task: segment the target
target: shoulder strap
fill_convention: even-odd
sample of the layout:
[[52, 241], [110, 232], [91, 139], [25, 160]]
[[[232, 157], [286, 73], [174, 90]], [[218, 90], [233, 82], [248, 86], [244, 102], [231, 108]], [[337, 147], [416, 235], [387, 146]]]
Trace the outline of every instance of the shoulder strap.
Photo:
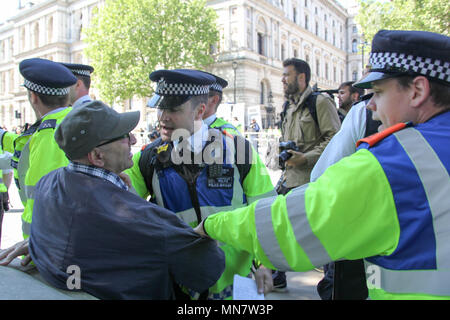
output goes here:
[[56, 128], [57, 119], [47, 119], [49, 120], [44, 120], [39, 126], [37, 130], [38, 131], [40, 131], [44, 129], [52, 129]]
[[147, 189], [151, 195], [153, 194], [152, 185], [152, 179], [155, 168], [156, 158], [156, 154], [154, 151], [156, 147], [162, 144], [162, 140], [160, 136], [154, 141], [143, 148], [141, 152], [141, 156], [139, 160], [139, 169], [144, 179]]
[[316, 106], [317, 96], [321, 93], [314, 92], [310, 94], [305, 101], [305, 105], [308, 109], [315, 122], [317, 126], [318, 128], [319, 126], [317, 114]]
[[390, 135], [407, 127], [412, 126], [412, 122], [408, 122], [406, 123], [399, 123], [388, 128], [380, 132], [374, 134], [365, 138], [361, 139], [357, 141], [356, 146], [357, 147], [363, 142], [367, 143], [370, 147], [372, 147], [385, 138]]
[[[238, 135], [234, 136], [228, 133], [221, 128], [223, 127], [219, 127], [214, 129], [220, 129], [220, 132], [224, 135], [229, 137], [233, 139], [235, 151], [234, 158], [235, 163], [238, 169], [241, 181], [241, 185], [248, 174], [251, 168], [251, 162], [252, 158], [251, 153], [251, 145], [249, 141], [242, 136]], [[244, 150], [245, 154], [244, 163], [239, 163], [238, 158], [238, 150], [243, 150], [237, 147], [244, 143]], [[239, 160], [241, 160], [241, 157], [239, 157]]]

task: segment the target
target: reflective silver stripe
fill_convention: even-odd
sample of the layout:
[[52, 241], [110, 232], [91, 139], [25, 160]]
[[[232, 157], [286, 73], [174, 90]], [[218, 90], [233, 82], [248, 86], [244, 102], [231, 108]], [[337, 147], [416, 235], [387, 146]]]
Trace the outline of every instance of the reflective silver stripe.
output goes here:
[[263, 194], [256, 196], [252, 196], [254, 197], [247, 196], [247, 202], [250, 204], [260, 199], [266, 198], [269, 197], [277, 196], [277, 194], [275, 190], [273, 188], [272, 190]]
[[369, 290], [371, 287], [381, 289], [389, 293], [399, 293], [422, 294], [426, 294], [442, 296], [450, 296], [450, 287], [449, 283], [450, 275], [450, 270], [389, 270], [365, 261], [365, 267]]
[[305, 202], [304, 197], [308, 184], [293, 189], [286, 197], [286, 204], [288, 216], [298, 243], [305, 252], [313, 265], [319, 267], [331, 261], [332, 261], [322, 243], [312, 231], [310, 224], [306, 215]]
[[26, 222], [22, 217], [22, 230], [23, 234], [30, 235], [31, 229], [31, 223]]
[[281, 249], [275, 234], [275, 231], [273, 227], [271, 205], [278, 197], [271, 197], [269, 198], [265, 198], [258, 201], [255, 208], [255, 226], [258, 240], [263, 250], [267, 257], [274, 266], [276, 268], [281, 271], [290, 271], [292, 270], [287, 261]]
[[[425, 191], [433, 219], [433, 225], [436, 241], [436, 253], [437, 269], [445, 269], [450, 270], [450, 177], [445, 167], [433, 149], [428, 143], [419, 131], [413, 128], [408, 128], [394, 134], [407, 153], [414, 165], [420, 178]], [[446, 286], [450, 287], [449, 282]]]
[[27, 200], [27, 198], [25, 188], [25, 179], [27, 172], [29, 168], [29, 156], [30, 152], [29, 147], [30, 139], [29, 139], [21, 152], [21, 155], [18, 162], [17, 171], [19, 183], [20, 188], [19, 193], [22, 203], [25, 204]]
[[[164, 207], [164, 205], [160, 187], [158, 176], [158, 175], [155, 169], [153, 172], [152, 181], [152, 186], [154, 194], [156, 201], [159, 206]], [[151, 196], [153, 196], [152, 194]]]

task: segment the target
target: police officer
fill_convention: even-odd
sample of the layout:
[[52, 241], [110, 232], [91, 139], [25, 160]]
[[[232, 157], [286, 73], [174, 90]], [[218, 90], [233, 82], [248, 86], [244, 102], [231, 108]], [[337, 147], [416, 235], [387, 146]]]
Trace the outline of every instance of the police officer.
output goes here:
[[284, 270], [306, 271], [333, 260], [365, 258], [369, 294], [372, 299], [450, 299], [450, 255], [450, 174], [450, 71], [449, 66], [450, 38], [436, 33], [417, 31], [397, 31], [381, 30], [374, 37], [370, 56], [371, 68], [369, 75], [354, 85], [373, 90], [374, 94], [368, 104], [375, 120], [380, 120], [387, 129], [360, 141], [358, 151], [329, 168], [315, 182], [298, 187], [285, 196], [264, 199], [244, 210], [209, 216], [204, 223], [204, 230], [213, 238], [254, 253], [265, 265]]
[[72, 109], [67, 107], [70, 87], [76, 83], [77, 79], [69, 70], [60, 64], [46, 59], [34, 58], [23, 60], [19, 65], [19, 70], [24, 79], [24, 86], [27, 90], [29, 102], [38, 119], [33, 125], [20, 135], [0, 130], [0, 139], [3, 150], [13, 153], [12, 163], [15, 179], [24, 208], [22, 219], [22, 229], [24, 238], [29, 237], [34, 199], [34, 187], [41, 177], [53, 170], [68, 164], [66, 156], [56, 143], [53, 136], [56, 127], [69, 112]]
[[236, 127], [230, 123], [221, 118], [217, 117], [216, 113], [219, 106], [222, 100], [223, 90], [229, 84], [226, 80], [220, 77], [210, 73], [206, 73], [214, 77], [215, 81], [210, 87], [208, 98], [208, 104], [207, 102], [205, 113], [203, 117], [203, 121], [211, 128], [216, 128], [219, 130], [224, 131], [232, 135], [240, 135], [240, 133]]
[[62, 63], [61, 64], [68, 68], [74, 75], [78, 79], [75, 85], [71, 87], [69, 95], [69, 103], [74, 109], [84, 103], [92, 101], [92, 99], [89, 94], [89, 91], [91, 83], [91, 75], [94, 71], [93, 67], [89, 65], [82, 64]]
[[[153, 202], [174, 212], [185, 222], [194, 227], [209, 215], [216, 212], [245, 206], [261, 198], [275, 194], [267, 169], [245, 139], [240, 136], [229, 137], [216, 129], [209, 129], [202, 119], [207, 101], [210, 86], [215, 82], [215, 78], [201, 71], [178, 69], [176, 70], [159, 70], [150, 74], [150, 79], [157, 83], [156, 93], [149, 101], [149, 106], [157, 108], [161, 137], [133, 157], [134, 166], [127, 171], [138, 194], [145, 199], [150, 194]], [[212, 299], [231, 299], [234, 274], [248, 275], [252, 265], [252, 256], [246, 252], [238, 250], [226, 245], [221, 247], [226, 255], [226, 268], [221, 278], [205, 295]], [[208, 160], [210, 153], [215, 153], [215, 158]], [[197, 298], [199, 294], [190, 292], [191, 297]]]

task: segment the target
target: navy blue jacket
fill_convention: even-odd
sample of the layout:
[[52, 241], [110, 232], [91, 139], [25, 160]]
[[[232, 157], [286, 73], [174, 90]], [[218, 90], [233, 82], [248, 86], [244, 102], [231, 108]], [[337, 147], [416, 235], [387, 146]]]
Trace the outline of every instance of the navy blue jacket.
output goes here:
[[60, 168], [43, 177], [36, 186], [34, 208], [30, 239], [30, 254], [37, 268], [44, 279], [57, 288], [68, 290], [66, 282], [73, 271], [67, 272], [69, 266], [73, 265], [78, 266], [81, 274], [81, 290], [103, 299], [174, 299], [174, 282], [199, 292], [206, 290], [218, 280], [224, 269], [224, 255], [213, 240], [202, 238], [172, 212], [157, 206], [103, 179], [77, 172], [71, 171], [66, 168]]

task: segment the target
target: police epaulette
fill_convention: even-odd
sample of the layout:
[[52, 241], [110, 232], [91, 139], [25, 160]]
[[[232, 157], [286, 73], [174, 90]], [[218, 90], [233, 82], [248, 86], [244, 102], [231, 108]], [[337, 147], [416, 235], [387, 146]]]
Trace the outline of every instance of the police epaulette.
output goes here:
[[52, 129], [56, 128], [57, 119], [49, 119], [44, 121], [43, 121], [38, 128], [37, 132], [38, 131], [43, 130], [43, 129], [47, 129], [51, 128]]
[[384, 139], [388, 136], [407, 127], [412, 126], [412, 122], [409, 122], [405, 123], [399, 123], [392, 126], [382, 131], [369, 136], [364, 138], [357, 141], [356, 146], [357, 148], [362, 142], [366, 143], [370, 146], [368, 147], [372, 147], [376, 144]]

